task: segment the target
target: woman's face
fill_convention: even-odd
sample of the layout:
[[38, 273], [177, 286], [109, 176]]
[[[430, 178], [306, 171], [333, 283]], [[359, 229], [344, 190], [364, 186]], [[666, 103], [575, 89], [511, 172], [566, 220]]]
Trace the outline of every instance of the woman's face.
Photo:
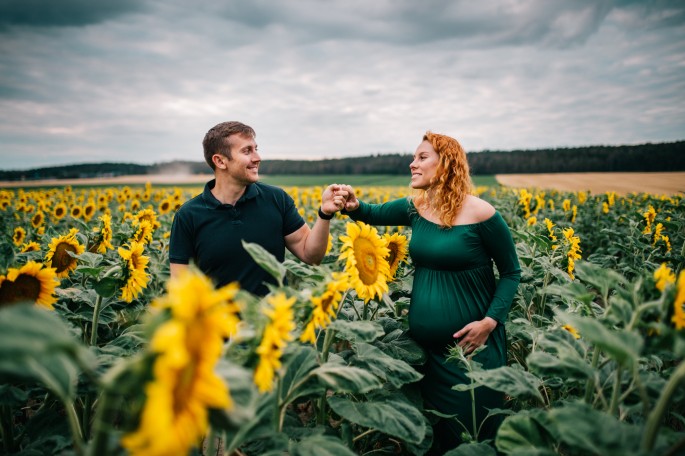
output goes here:
[[424, 190], [429, 188], [432, 180], [436, 173], [439, 162], [439, 155], [434, 149], [431, 143], [426, 140], [421, 143], [417, 148], [410, 165], [411, 177], [411, 187], [415, 189], [420, 189]]

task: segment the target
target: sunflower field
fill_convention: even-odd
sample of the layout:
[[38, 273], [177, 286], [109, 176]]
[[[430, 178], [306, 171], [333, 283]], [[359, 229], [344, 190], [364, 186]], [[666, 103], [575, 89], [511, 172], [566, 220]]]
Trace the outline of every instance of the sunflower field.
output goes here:
[[[308, 266], [289, 255], [281, 264], [257, 245], [244, 243], [253, 258], [277, 280], [267, 296], [259, 299], [233, 284], [218, 289], [196, 269], [169, 281], [168, 236], [175, 210], [203, 188], [149, 186], [106, 188], [0, 189], [0, 437], [3, 454], [148, 455], [194, 454], [211, 455], [423, 455], [429, 450], [436, 411], [424, 408], [417, 388], [425, 353], [408, 335], [407, 318], [414, 267], [406, 253], [411, 232], [403, 227], [368, 226], [337, 215], [332, 222], [329, 249], [321, 266]], [[507, 322], [508, 366], [486, 371], [454, 346], [451, 360], [467, 367], [471, 390], [484, 385], [507, 395], [506, 407], [489, 413], [505, 417], [494, 440], [482, 440], [473, 420], [462, 421], [464, 443], [447, 455], [627, 455], [672, 455], [685, 453], [685, 201], [682, 196], [593, 194], [490, 187], [475, 190], [498, 209], [512, 230], [522, 268], [522, 279]], [[321, 187], [287, 187], [310, 226], [320, 204]], [[409, 196], [409, 187], [369, 187], [357, 189], [359, 199], [373, 203]]]

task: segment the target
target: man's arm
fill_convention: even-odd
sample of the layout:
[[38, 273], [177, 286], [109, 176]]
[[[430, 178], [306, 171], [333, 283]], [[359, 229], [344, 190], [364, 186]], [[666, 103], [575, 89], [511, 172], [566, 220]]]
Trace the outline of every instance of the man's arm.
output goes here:
[[[318, 217], [312, 228], [305, 224], [299, 229], [285, 237], [286, 247], [297, 257], [302, 261], [308, 264], [319, 264], [325, 255], [330, 228], [330, 220], [325, 220]], [[321, 210], [326, 215], [331, 215], [344, 207], [348, 192], [336, 183], [327, 187], [322, 196], [322, 201]]]
[[189, 265], [185, 264], [174, 263], [170, 263], [170, 277], [172, 278], [176, 278], [179, 276], [189, 268]]

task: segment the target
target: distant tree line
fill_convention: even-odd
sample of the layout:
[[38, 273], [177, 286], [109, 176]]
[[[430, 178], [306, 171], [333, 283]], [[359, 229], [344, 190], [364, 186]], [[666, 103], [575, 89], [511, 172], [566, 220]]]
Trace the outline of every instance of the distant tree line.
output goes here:
[[[603, 146], [526, 150], [473, 152], [467, 154], [472, 174], [477, 175], [524, 173], [603, 172], [626, 172], [685, 171], [685, 141], [665, 143], [649, 143], [637, 145]], [[21, 170], [0, 171], [0, 180], [32, 180], [52, 178], [64, 179], [69, 178], [100, 177], [141, 174], [195, 174], [212, 173], [206, 162], [174, 161], [149, 165], [125, 163], [107, 163], [81, 164]], [[268, 174], [406, 174], [413, 155], [396, 153], [334, 159], [311, 160], [264, 160], [260, 166], [260, 173]]]

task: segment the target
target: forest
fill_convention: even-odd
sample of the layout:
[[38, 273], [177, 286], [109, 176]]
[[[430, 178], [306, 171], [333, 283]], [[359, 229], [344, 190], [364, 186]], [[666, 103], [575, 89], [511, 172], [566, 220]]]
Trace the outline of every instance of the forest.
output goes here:
[[[606, 146], [602, 145], [585, 147], [500, 151], [487, 150], [467, 153], [472, 175], [584, 172], [638, 172], [685, 171], [685, 141], [633, 145]], [[88, 163], [20, 170], [0, 170], [0, 180], [10, 181], [46, 179], [51, 178], [64, 179], [149, 174], [203, 174], [211, 172], [206, 162], [199, 161], [177, 161], [158, 163], [150, 165], [127, 163]], [[261, 174], [298, 175], [327, 174], [382, 174], [399, 175], [407, 173], [412, 154], [408, 152], [316, 160], [275, 160], [263, 159], [260, 168]]]

